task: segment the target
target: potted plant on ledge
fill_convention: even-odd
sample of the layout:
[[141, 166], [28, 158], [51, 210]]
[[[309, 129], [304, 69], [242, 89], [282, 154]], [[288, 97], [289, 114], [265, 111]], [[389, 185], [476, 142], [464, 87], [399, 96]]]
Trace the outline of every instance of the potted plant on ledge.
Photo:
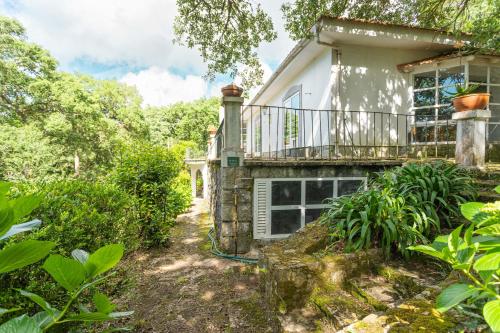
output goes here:
[[472, 110], [480, 110], [485, 109], [489, 102], [490, 94], [488, 93], [477, 93], [475, 92], [480, 85], [474, 84], [466, 86], [456, 85], [456, 93], [450, 93], [452, 96], [452, 104], [457, 112], [467, 111]]

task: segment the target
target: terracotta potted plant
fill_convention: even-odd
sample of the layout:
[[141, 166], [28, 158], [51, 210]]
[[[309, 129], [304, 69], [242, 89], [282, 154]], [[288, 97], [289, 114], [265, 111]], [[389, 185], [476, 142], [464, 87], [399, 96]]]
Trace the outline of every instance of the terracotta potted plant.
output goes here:
[[456, 93], [450, 94], [453, 96], [452, 103], [456, 111], [459, 112], [473, 110], [480, 110], [485, 109], [489, 102], [490, 94], [488, 93], [475, 93], [479, 86], [480, 85], [470, 85], [466, 87], [457, 84], [456, 89]]

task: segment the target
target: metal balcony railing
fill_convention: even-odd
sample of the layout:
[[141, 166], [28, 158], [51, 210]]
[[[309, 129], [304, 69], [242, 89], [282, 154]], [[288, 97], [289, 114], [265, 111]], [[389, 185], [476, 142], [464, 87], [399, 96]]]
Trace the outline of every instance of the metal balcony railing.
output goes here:
[[447, 116], [421, 115], [389, 113], [380, 111], [353, 111], [331, 110], [297, 109], [278, 107], [250, 105], [242, 107], [241, 118], [242, 133], [241, 144], [247, 159], [279, 160], [307, 160], [376, 159], [399, 159], [423, 157], [449, 158], [454, 156], [456, 135], [456, 123]]

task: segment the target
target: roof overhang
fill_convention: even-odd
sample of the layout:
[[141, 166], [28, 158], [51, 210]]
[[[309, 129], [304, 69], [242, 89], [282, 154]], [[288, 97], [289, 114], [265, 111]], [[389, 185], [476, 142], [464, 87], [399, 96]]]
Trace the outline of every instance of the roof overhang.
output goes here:
[[315, 38], [302, 40], [294, 47], [270, 78], [251, 100], [250, 104], [264, 105], [286, 85], [327, 48], [340, 47], [344, 45], [358, 45], [390, 48], [424, 50], [431, 50], [443, 53], [452, 51], [471, 36], [463, 34], [458, 40], [454, 35], [441, 31], [436, 30], [376, 22], [328, 17], [322, 16], [312, 29]]
[[400, 71], [407, 73], [412, 72], [418, 68], [427, 67], [434, 67], [442, 65], [444, 66], [451, 65], [459, 65], [468, 62], [488, 64], [500, 64], [500, 56], [496, 55], [476, 54], [463, 55], [456, 53], [451, 53], [453, 54], [448, 54], [422, 59], [408, 63], [400, 64], [397, 66]]

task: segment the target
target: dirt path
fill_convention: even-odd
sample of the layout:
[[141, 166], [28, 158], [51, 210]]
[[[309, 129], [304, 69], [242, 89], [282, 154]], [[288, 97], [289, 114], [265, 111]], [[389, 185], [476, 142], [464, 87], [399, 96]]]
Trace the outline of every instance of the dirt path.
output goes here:
[[255, 267], [215, 257], [210, 252], [210, 245], [206, 237], [210, 227], [206, 203], [198, 199], [186, 214], [179, 216], [177, 225], [172, 229], [172, 244], [167, 248], [142, 253], [138, 253], [128, 260], [128, 268], [134, 277], [135, 285], [124, 302], [129, 310], [134, 310], [135, 314], [132, 320], [137, 332], [155, 333], [160, 332], [272, 332], [271, 324], [266, 321], [261, 297], [258, 290], [258, 277]]

